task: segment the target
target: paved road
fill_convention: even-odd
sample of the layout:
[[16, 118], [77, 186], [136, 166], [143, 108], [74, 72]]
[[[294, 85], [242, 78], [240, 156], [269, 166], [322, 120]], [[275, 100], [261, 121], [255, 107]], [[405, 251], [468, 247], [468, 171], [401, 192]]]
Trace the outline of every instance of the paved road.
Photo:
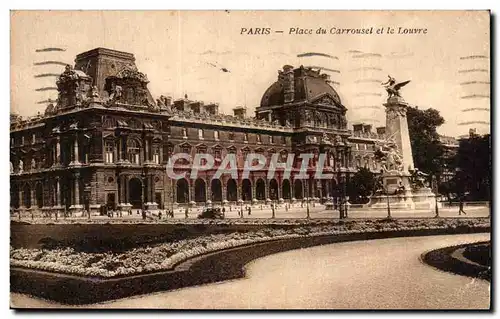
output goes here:
[[[135, 308], [212, 309], [343, 309], [454, 309], [459, 308], [470, 309], [489, 308], [490, 282], [442, 272], [422, 263], [419, 258], [422, 252], [440, 247], [489, 239], [489, 234], [459, 235], [386, 239], [380, 240], [340, 243], [281, 253], [261, 258], [247, 265], [247, 278], [195, 287], [122, 299], [92, 306], [98, 308]], [[11, 294], [12, 305], [39, 307], [62, 307], [62, 305], [18, 294]]]
[[[458, 215], [458, 208], [452, 208], [443, 208], [439, 209], [439, 213], [440, 217], [458, 217], [462, 218], [479, 217], [489, 217], [489, 207], [465, 207], [466, 215]], [[435, 216], [435, 210], [416, 210], [410, 211], [392, 210], [390, 215], [394, 218], [419, 218], [426, 217], [431, 218]], [[307, 214], [307, 208], [298, 206], [287, 210], [280, 208], [275, 211], [275, 218], [285, 218], [289, 219], [296, 218], [306, 218]], [[387, 217], [387, 210], [374, 210], [352, 209], [348, 213], [348, 218], [383, 218]], [[317, 205], [313, 208], [311, 204], [310, 210], [310, 218], [339, 218], [339, 214], [338, 210], [325, 210], [324, 205]], [[250, 216], [245, 210], [244, 218], [272, 218], [272, 210], [268, 209], [261, 209], [258, 207], [253, 209]], [[229, 207], [225, 214], [226, 218], [233, 219], [240, 219], [236, 207], [229, 211]], [[111, 218], [115, 220], [128, 220], [132, 219], [140, 221], [142, 217], [136, 213], [131, 216], [125, 215], [122, 218], [116, 217]], [[201, 208], [191, 210], [189, 218], [196, 219], [197, 215], [201, 212]], [[175, 219], [184, 219], [184, 213], [177, 210], [175, 213]], [[110, 218], [105, 216], [95, 216], [91, 219], [109, 220]], [[75, 217], [71, 220], [80, 220], [83, 222], [88, 220], [87, 217]], [[50, 222], [50, 218], [44, 218], [43, 220]], [[20, 220], [16, 217], [13, 217], [12, 220]], [[32, 220], [30, 218], [26, 218], [27, 222]]]

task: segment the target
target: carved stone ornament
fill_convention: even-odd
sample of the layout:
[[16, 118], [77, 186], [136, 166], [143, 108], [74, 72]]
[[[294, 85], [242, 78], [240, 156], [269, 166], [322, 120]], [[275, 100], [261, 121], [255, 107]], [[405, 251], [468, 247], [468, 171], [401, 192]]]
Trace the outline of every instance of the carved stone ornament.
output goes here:
[[122, 79], [128, 78], [135, 79], [143, 83], [148, 83], [149, 81], [144, 73], [138, 71], [136, 67], [131, 64], [127, 64], [122, 70], [117, 73], [116, 77]]

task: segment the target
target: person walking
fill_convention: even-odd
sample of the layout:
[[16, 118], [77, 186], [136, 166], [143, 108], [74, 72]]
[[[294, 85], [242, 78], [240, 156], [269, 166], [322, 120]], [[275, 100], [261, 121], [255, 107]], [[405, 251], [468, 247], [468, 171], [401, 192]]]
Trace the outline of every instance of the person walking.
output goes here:
[[466, 215], [466, 213], [463, 209], [464, 207], [463, 198], [462, 195], [459, 199], [459, 213], [458, 211], [459, 216], [463, 214]]

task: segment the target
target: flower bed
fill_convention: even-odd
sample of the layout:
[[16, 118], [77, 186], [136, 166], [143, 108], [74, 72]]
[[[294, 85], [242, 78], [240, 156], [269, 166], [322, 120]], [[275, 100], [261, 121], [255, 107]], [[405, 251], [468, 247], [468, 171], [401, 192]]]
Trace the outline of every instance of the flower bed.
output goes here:
[[278, 228], [274, 227], [264, 228], [257, 231], [237, 232], [222, 234], [203, 235], [199, 237], [137, 248], [121, 253], [89, 253], [77, 251], [70, 247], [55, 249], [37, 249], [11, 248], [10, 261], [11, 266], [42, 270], [53, 272], [108, 278], [173, 269], [176, 265], [190, 258], [212, 252], [254, 243], [295, 238], [348, 234], [425, 229], [455, 229], [461, 227], [489, 227], [489, 220], [481, 219], [444, 219], [426, 220], [410, 219], [408, 220], [376, 220], [339, 222], [326, 224], [306, 225], [298, 225], [292, 228]]

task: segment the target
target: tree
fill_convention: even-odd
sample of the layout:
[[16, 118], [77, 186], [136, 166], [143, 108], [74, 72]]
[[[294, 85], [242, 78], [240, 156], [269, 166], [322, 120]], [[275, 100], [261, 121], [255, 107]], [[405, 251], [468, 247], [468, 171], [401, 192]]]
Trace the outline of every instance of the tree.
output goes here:
[[364, 203], [368, 202], [368, 198], [373, 193], [376, 181], [375, 176], [369, 169], [365, 168], [361, 168], [352, 176], [348, 185], [348, 194], [350, 198], [350, 203]]
[[408, 125], [414, 163], [415, 167], [429, 175], [429, 183], [434, 176], [439, 181], [442, 174], [445, 162], [444, 156], [445, 152], [444, 146], [441, 142], [436, 129], [444, 123], [444, 119], [437, 110], [431, 108], [425, 110], [421, 110], [417, 108], [409, 107], [407, 114]]
[[486, 135], [482, 136], [478, 135], [471, 135], [469, 138], [460, 140], [457, 154], [455, 158], [456, 172], [454, 178], [459, 195], [468, 194], [468, 200], [491, 200], [491, 190], [491, 135]]

